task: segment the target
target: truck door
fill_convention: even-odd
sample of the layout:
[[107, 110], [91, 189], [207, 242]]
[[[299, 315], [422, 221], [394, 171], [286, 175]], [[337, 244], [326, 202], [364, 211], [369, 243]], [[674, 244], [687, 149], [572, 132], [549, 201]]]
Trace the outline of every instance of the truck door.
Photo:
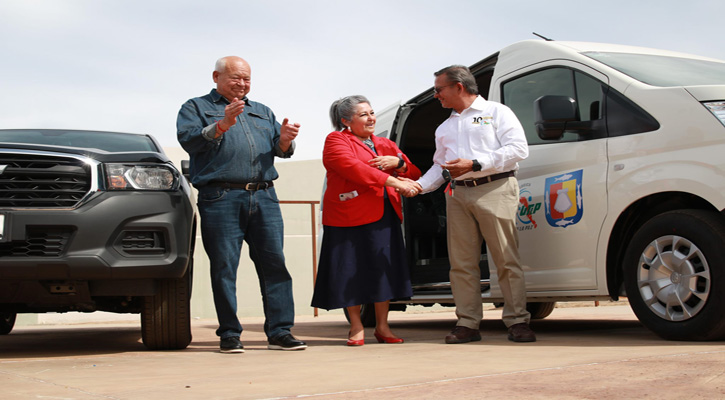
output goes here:
[[[585, 290], [597, 288], [596, 260], [598, 237], [607, 209], [607, 150], [606, 129], [602, 116], [602, 107], [607, 87], [607, 78], [599, 72], [577, 63], [557, 60], [553, 62], [541, 63], [497, 79], [500, 86], [501, 101], [512, 109], [524, 127], [529, 145], [530, 156], [520, 164], [518, 176], [520, 191], [520, 201], [517, 219], [520, 243], [519, 247], [526, 274], [528, 292]], [[545, 95], [568, 96], [575, 100], [581, 121], [591, 121], [591, 129], [584, 134], [568, 132], [558, 141], [543, 140], [538, 137], [534, 124], [534, 100]], [[495, 287], [495, 268], [491, 268], [492, 287]], [[491, 95], [498, 96], [498, 86]]]

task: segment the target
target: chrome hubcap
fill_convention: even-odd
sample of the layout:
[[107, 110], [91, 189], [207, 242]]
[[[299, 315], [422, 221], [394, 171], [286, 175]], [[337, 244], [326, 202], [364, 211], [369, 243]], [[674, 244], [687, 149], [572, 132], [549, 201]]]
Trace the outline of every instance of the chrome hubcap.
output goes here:
[[704, 255], [694, 243], [680, 236], [671, 235], [658, 238], [653, 241], [645, 248], [640, 257], [637, 273], [638, 287], [643, 300], [656, 315], [668, 321], [682, 321], [690, 319], [700, 312], [706, 303], [710, 292], [711, 284], [710, 269]]

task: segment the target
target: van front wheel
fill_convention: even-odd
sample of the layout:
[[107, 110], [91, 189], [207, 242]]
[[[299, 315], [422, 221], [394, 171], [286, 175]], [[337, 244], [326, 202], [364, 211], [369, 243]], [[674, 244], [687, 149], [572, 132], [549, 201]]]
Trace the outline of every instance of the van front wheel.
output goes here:
[[532, 303], [527, 303], [526, 307], [527, 311], [531, 314], [531, 319], [534, 320], [539, 319], [543, 319], [547, 317], [552, 313], [556, 306], [556, 302], [530, 302]]
[[629, 302], [638, 319], [648, 328], [661, 337], [672, 340], [716, 340], [725, 338], [725, 320], [722, 316], [725, 311], [725, 254], [722, 250], [725, 245], [725, 219], [717, 212], [701, 210], [679, 210], [660, 214], [648, 221], [636, 232], [625, 253], [624, 266], [624, 284]]

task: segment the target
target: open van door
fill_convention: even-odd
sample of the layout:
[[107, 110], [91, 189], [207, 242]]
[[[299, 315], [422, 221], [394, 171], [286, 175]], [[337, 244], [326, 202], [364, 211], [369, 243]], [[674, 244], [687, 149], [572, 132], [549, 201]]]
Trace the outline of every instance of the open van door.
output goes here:
[[[409, 260], [412, 286], [414, 294], [412, 303], [428, 305], [435, 303], [446, 305], [453, 305], [449, 277], [450, 263], [448, 258], [445, 184], [435, 191], [403, 200], [404, 224], [404, 232]], [[432, 167], [435, 150], [435, 132], [438, 126], [450, 116], [452, 110], [443, 108], [431, 88], [400, 106], [393, 128], [395, 133], [392, 138], [416, 166], [424, 173]], [[483, 94], [488, 91], [496, 59], [496, 54], [484, 60], [473, 67], [479, 89]], [[490, 289], [489, 272], [486, 248], [484, 243], [481, 250], [481, 257], [479, 265], [481, 269], [481, 289], [482, 297], [487, 297]]]
[[395, 103], [378, 112], [375, 112], [376, 117], [375, 136], [387, 138], [399, 144], [393, 136], [392, 134], [394, 126], [398, 117], [402, 102]]

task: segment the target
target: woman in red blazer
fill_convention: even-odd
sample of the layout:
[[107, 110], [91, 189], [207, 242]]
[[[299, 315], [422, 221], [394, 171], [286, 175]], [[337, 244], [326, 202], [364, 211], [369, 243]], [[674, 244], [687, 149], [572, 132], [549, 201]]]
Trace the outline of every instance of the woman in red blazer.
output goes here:
[[323, 152], [323, 163], [327, 171], [327, 183], [322, 205], [323, 237], [312, 306], [325, 309], [347, 308], [351, 326], [346, 345], [359, 346], [364, 344], [364, 330], [360, 316], [361, 304], [375, 304], [376, 324], [374, 335], [380, 343], [403, 343], [402, 339], [393, 334], [388, 324], [389, 300], [400, 298], [406, 298], [412, 295], [407, 259], [400, 225], [402, 218], [401, 195], [412, 196], [417, 195], [417, 186], [411, 181], [418, 179], [421, 173], [391, 140], [374, 136], [376, 118], [368, 100], [362, 96], [348, 96], [333, 103], [330, 112], [332, 123], [337, 130], [327, 136]]

